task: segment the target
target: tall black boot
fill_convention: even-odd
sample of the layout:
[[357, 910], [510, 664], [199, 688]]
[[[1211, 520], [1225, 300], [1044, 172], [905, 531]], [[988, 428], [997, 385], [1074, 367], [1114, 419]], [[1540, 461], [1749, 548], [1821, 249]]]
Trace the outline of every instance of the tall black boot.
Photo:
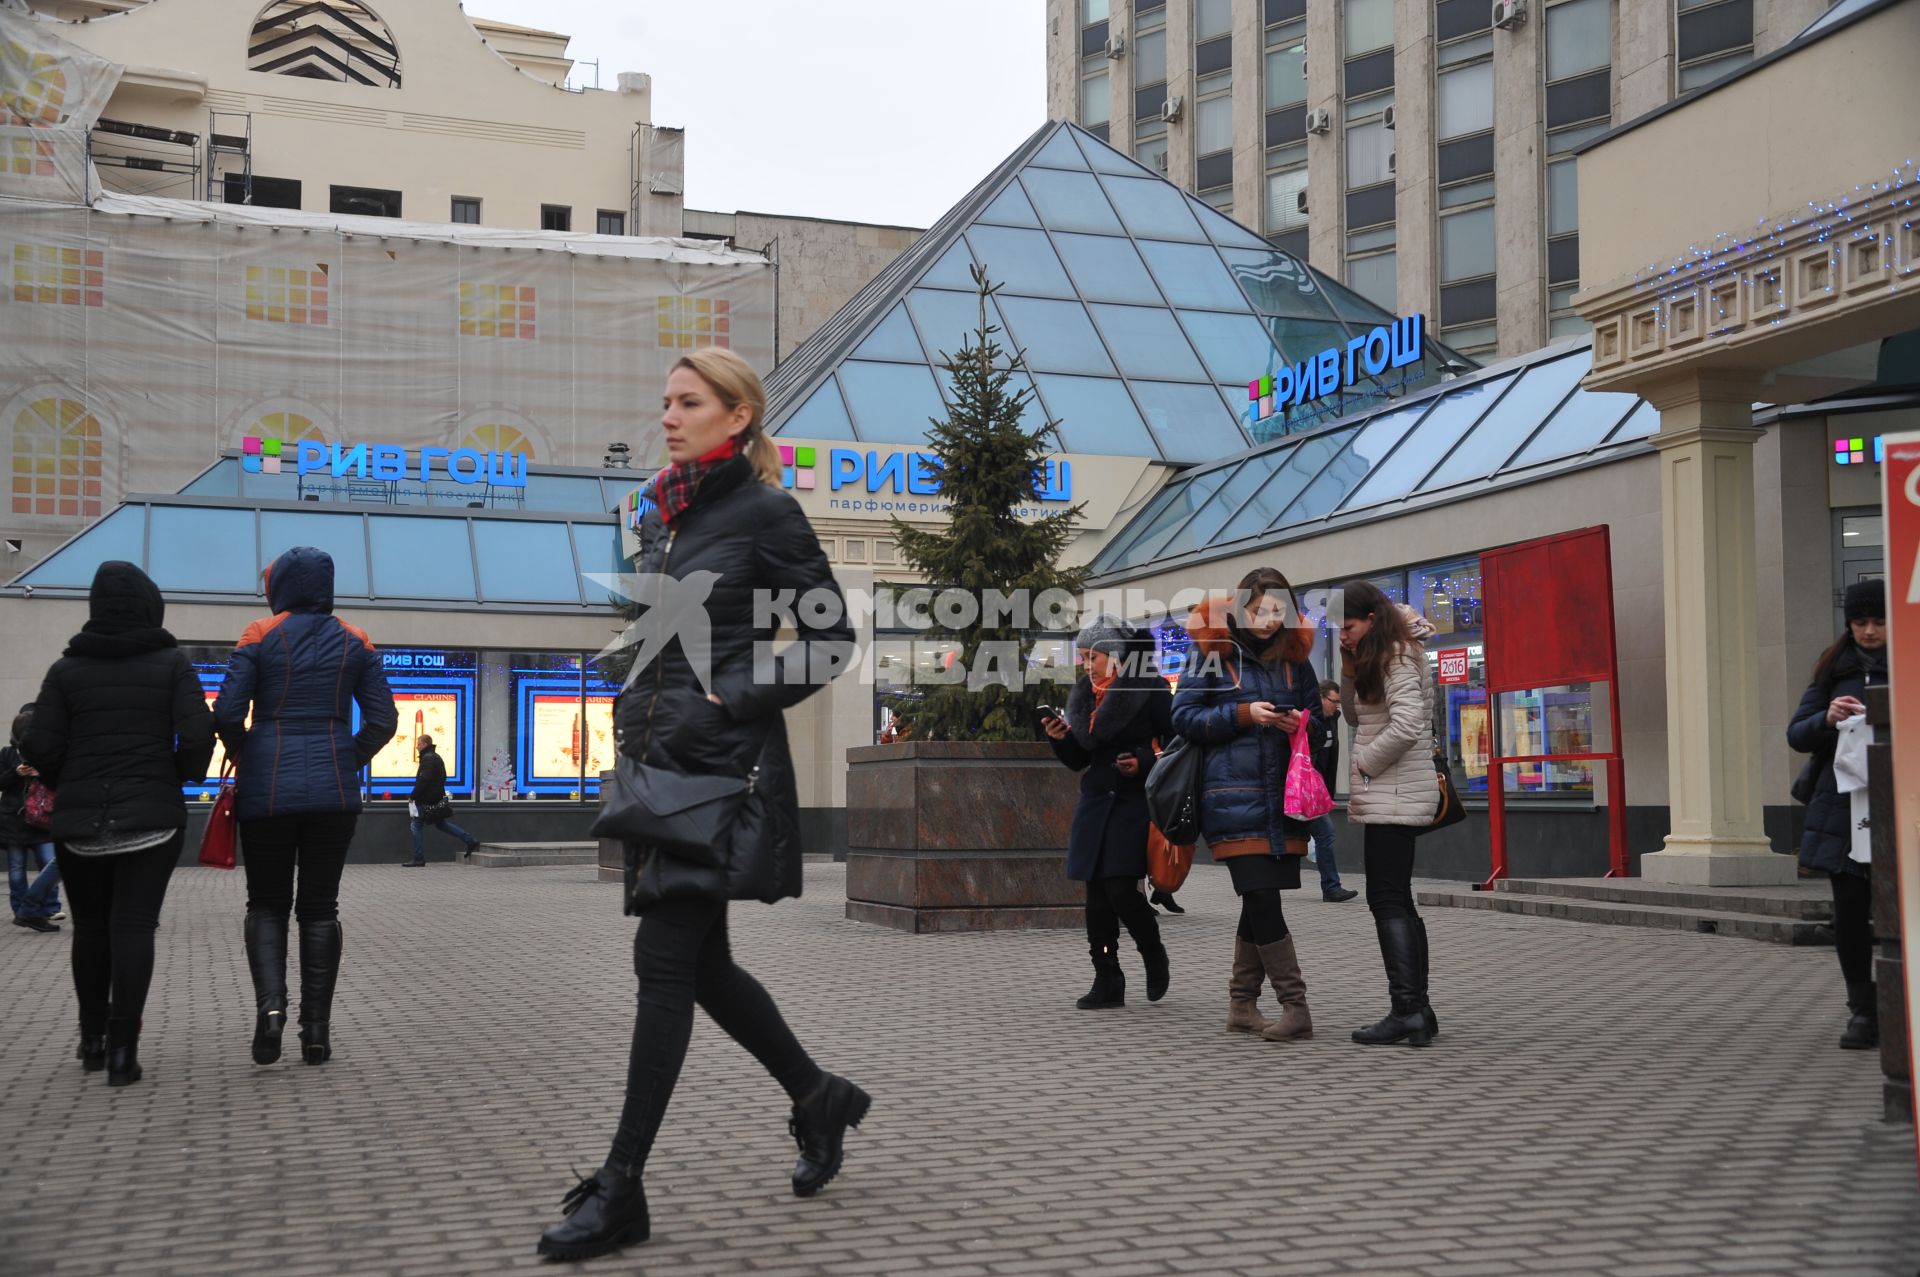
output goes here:
[[1374, 1024], [1354, 1031], [1351, 1039], [1361, 1044], [1389, 1044], [1403, 1042], [1411, 1046], [1427, 1046], [1433, 1041], [1423, 1014], [1423, 999], [1417, 986], [1417, 929], [1413, 918], [1397, 915], [1376, 919], [1376, 928], [1388, 981], [1391, 1001], [1391, 1013]]
[[1125, 977], [1119, 963], [1116, 950], [1111, 944], [1102, 944], [1089, 947], [1096, 978], [1088, 993], [1076, 1001], [1077, 1009], [1104, 1009], [1124, 1006], [1125, 994]]
[[286, 974], [288, 927], [286, 917], [261, 911], [247, 913], [244, 924], [245, 946], [256, 997], [256, 1026], [251, 1049], [254, 1063], [267, 1066], [277, 1061], [282, 1053], [281, 1040], [286, 1021], [287, 999]]
[[138, 1019], [116, 1019], [108, 1020], [106, 1039], [106, 1063], [109, 1087], [127, 1086], [139, 1080], [143, 1074], [138, 1058], [137, 1049], [141, 1024]]
[[77, 1053], [85, 1072], [99, 1072], [106, 1067], [108, 1012], [106, 1007], [94, 1008], [83, 1008], [80, 1013], [80, 1043]]
[[330, 1059], [329, 1020], [334, 991], [343, 945], [343, 931], [339, 921], [304, 921], [300, 922], [301, 1001], [299, 1034], [304, 1063], [319, 1066]]
[[1439, 1032], [1438, 1022], [1430, 1001], [1429, 968], [1429, 946], [1427, 929], [1424, 919], [1416, 916], [1413, 920], [1417, 945], [1416, 962], [1416, 983], [1427, 1031], [1430, 1036], [1437, 1037]]
[[1840, 1048], [1851, 1050], [1875, 1050], [1879, 1045], [1876, 986], [1872, 981], [1848, 983], [1848, 1004], [1850, 1016], [1839, 1042]]

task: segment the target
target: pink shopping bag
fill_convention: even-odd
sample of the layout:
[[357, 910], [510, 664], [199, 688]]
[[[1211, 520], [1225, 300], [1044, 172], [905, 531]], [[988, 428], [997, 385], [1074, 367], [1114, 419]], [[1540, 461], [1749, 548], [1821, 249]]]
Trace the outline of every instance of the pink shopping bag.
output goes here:
[[1292, 738], [1292, 752], [1285, 783], [1284, 802], [1284, 815], [1300, 820], [1312, 820], [1329, 813], [1334, 806], [1322, 776], [1312, 762], [1309, 729], [1310, 716], [1303, 712], [1300, 717], [1300, 724]]

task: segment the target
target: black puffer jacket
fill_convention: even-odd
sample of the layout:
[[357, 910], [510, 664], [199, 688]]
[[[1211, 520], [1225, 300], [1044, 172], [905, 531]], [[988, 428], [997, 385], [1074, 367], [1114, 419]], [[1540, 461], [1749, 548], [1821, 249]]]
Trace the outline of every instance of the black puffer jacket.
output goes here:
[[1815, 680], [1806, 690], [1789, 724], [1786, 737], [1792, 749], [1814, 756], [1816, 771], [1814, 790], [1807, 808], [1799, 860], [1806, 868], [1831, 874], [1843, 872], [1865, 876], [1869, 867], [1849, 858], [1852, 842], [1851, 798], [1837, 791], [1833, 763], [1839, 732], [1825, 718], [1832, 700], [1845, 695], [1864, 701], [1867, 686], [1885, 686], [1887, 679], [1886, 648], [1865, 651], [1850, 642], [1835, 659], [1824, 680]]
[[422, 749], [414, 783], [408, 798], [422, 808], [440, 801], [446, 794], [445, 786], [447, 775], [444, 762], [435, 749]]
[[[1064, 710], [1072, 734], [1049, 741], [1060, 762], [1081, 774], [1080, 792], [1069, 834], [1067, 877], [1078, 882], [1114, 877], [1137, 878], [1147, 875], [1148, 828], [1151, 822], [1144, 787], [1154, 761], [1154, 741], [1171, 742], [1171, 687], [1157, 674], [1146, 672], [1117, 677], [1097, 703], [1089, 677], [1082, 674], [1073, 687]], [[1121, 774], [1116, 764], [1123, 755], [1134, 756], [1139, 768], [1132, 777]]]
[[[828, 561], [808, 520], [792, 496], [759, 480], [744, 457], [724, 460], [702, 478], [691, 503], [667, 528], [656, 509], [643, 519], [636, 570], [661, 578], [637, 601], [648, 609], [635, 628], [641, 662], [618, 702], [615, 725], [620, 749], [630, 757], [682, 772], [744, 776], [759, 766], [754, 797], [744, 810], [724, 865], [705, 866], [654, 853], [643, 844], [629, 845], [628, 912], [639, 912], [658, 899], [688, 897], [773, 901], [802, 893], [797, 788], [781, 712], [809, 696], [852, 661], [853, 632]], [[830, 592], [838, 619], [828, 624], [803, 608], [794, 609], [800, 641], [783, 651], [777, 677], [756, 669], [756, 652], [771, 653], [777, 628], [754, 612], [755, 591], [797, 599], [815, 590]], [[706, 686], [696, 674], [695, 659], [712, 671]], [[722, 700], [718, 706], [707, 699], [708, 688]]]
[[56, 794], [51, 835], [62, 842], [126, 832], [184, 828], [187, 820], [181, 784], [205, 779], [213, 748], [213, 724], [200, 684], [186, 655], [162, 626], [165, 605], [157, 587], [132, 563], [106, 562], [98, 569], [90, 592], [90, 620], [47, 673], [22, 750]]

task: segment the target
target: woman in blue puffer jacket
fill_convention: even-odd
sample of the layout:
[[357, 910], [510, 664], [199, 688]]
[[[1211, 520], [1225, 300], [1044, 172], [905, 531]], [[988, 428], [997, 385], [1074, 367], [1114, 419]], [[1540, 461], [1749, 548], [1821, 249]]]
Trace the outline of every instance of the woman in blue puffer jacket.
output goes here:
[[[1284, 815], [1285, 779], [1291, 756], [1291, 738], [1318, 701], [1320, 680], [1308, 661], [1314, 630], [1301, 626], [1297, 601], [1286, 578], [1276, 570], [1262, 567], [1241, 580], [1234, 600], [1214, 599], [1196, 609], [1186, 625], [1194, 640], [1188, 672], [1180, 680], [1172, 711], [1174, 730], [1205, 749], [1200, 811], [1202, 832], [1213, 858], [1226, 864], [1242, 906], [1236, 938], [1227, 1029], [1278, 1041], [1310, 1038], [1312, 1030], [1305, 985], [1278, 892], [1298, 889], [1309, 826]], [[1266, 1022], [1257, 1005], [1263, 976], [1273, 984], [1282, 1017]]]
[[[333, 563], [328, 553], [298, 546], [281, 555], [266, 572], [266, 593], [273, 615], [248, 625], [230, 659], [226, 679], [213, 711], [216, 729], [237, 768], [237, 811], [247, 879], [246, 951], [255, 988], [257, 1016], [251, 1055], [259, 1065], [279, 1059], [287, 1005], [286, 972], [289, 912], [299, 920], [301, 979], [300, 1037], [306, 1064], [322, 1064], [330, 1057], [330, 1011], [343, 943], [336, 896], [360, 807], [360, 770], [394, 734], [398, 717], [377, 650], [365, 633], [333, 616]], [[358, 733], [350, 729], [356, 703], [362, 720]]]

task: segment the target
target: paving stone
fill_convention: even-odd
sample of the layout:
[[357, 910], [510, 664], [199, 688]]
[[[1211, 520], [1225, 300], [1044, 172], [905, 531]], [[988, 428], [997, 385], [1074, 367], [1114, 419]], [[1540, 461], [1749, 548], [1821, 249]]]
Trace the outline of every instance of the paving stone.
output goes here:
[[[1920, 1267], [1912, 1132], [1880, 1122], [1877, 1061], [1833, 1048], [1845, 1011], [1832, 952], [1459, 909], [1429, 914], [1441, 1039], [1428, 1050], [1355, 1047], [1346, 1034], [1386, 1008], [1370, 915], [1302, 893], [1287, 900], [1317, 1024], [1313, 1041], [1270, 1045], [1222, 1031], [1236, 905], [1223, 872], [1202, 866], [1179, 896], [1190, 913], [1160, 920], [1175, 966], [1170, 996], [1145, 1004], [1138, 955], [1125, 952], [1132, 1004], [1097, 1016], [1072, 1009], [1087, 980], [1083, 937], [1068, 931], [911, 936], [845, 920], [842, 867], [810, 863], [804, 900], [734, 907], [733, 943], [823, 1065], [857, 1079], [877, 1097], [839, 1179], [817, 1200], [792, 1199], [786, 1099], [749, 1058], [703, 1017], [647, 1176], [655, 1239], [607, 1271], [737, 1274], [1300, 1274], [1902, 1274]], [[0, 1270], [52, 1274], [456, 1274], [540, 1271], [533, 1245], [578, 1171], [599, 1165], [620, 1106], [634, 999], [631, 922], [588, 866], [487, 873], [354, 865], [342, 885], [346, 943], [330, 1065], [254, 1067], [240, 875], [183, 867], [170, 888], [142, 1051], [146, 1080], [120, 1092], [78, 1069], [66, 939], [9, 928], [0, 937], [0, 1151], [8, 1190], [0, 1210]]]

